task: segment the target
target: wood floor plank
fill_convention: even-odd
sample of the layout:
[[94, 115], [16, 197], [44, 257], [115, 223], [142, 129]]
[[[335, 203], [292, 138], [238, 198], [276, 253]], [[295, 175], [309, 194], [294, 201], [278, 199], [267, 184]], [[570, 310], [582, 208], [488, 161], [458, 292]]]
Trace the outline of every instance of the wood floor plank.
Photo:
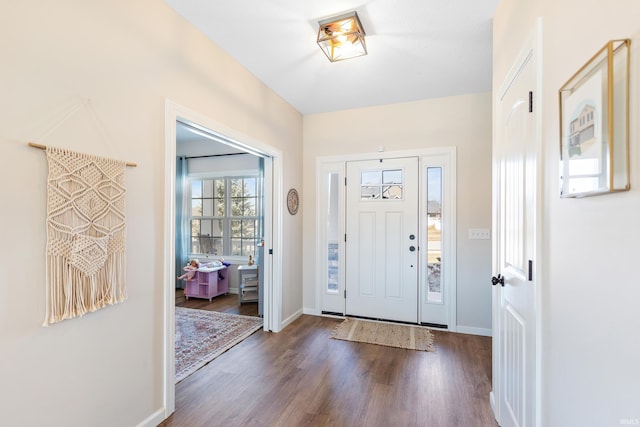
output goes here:
[[257, 332], [178, 384], [176, 388], [176, 412], [160, 425], [167, 427], [220, 426], [391, 426], [496, 426], [489, 403], [491, 383], [491, 338], [435, 331], [436, 352], [423, 352], [329, 339], [339, 319], [303, 315], [279, 333]]
[[234, 294], [219, 295], [211, 300], [191, 297], [187, 300], [184, 296], [184, 291], [176, 288], [176, 299], [175, 305], [179, 307], [183, 307], [221, 312], [233, 314], [252, 316], [258, 316], [258, 307], [257, 303], [244, 303], [241, 305], [238, 304], [238, 296]]

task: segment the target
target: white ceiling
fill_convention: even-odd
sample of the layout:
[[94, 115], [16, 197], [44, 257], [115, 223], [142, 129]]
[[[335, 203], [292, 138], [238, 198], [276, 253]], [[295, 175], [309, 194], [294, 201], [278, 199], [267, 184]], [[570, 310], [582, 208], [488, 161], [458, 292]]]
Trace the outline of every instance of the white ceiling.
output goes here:
[[[301, 113], [308, 114], [489, 91], [491, 87], [491, 69], [492, 17], [499, 0], [185, 0], [164, 0], [168, 4]], [[316, 43], [318, 20], [353, 10], [357, 11], [365, 30], [368, 55], [331, 64]]]

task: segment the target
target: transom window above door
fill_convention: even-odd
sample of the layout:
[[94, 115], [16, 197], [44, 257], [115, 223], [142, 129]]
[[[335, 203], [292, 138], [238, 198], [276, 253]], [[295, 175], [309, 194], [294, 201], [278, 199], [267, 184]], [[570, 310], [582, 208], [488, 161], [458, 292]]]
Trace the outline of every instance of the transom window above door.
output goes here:
[[404, 198], [403, 169], [380, 169], [378, 170], [369, 170], [361, 172], [361, 200], [399, 200]]

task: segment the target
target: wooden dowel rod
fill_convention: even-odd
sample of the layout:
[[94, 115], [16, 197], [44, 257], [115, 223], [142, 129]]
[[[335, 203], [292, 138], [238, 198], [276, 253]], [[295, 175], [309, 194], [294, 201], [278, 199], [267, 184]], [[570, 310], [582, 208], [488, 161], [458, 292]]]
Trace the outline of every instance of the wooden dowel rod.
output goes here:
[[29, 142], [28, 145], [32, 147], [44, 150], [46, 150], [47, 147], [44, 145], [39, 144], [31, 142]]
[[[48, 146], [31, 142], [30, 142], [27, 144], [31, 147], [37, 148], [39, 149], [46, 150]], [[128, 162], [127, 161], [126, 166], [131, 167], [137, 167], [137, 164], [135, 163]]]

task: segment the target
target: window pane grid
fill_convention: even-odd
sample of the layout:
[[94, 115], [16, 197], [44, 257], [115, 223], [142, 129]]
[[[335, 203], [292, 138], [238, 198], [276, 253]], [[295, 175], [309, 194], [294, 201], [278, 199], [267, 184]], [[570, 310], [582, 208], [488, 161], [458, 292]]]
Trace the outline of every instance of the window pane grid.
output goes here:
[[255, 255], [256, 247], [261, 237], [257, 232], [259, 219], [257, 209], [259, 198], [257, 194], [257, 177], [229, 177], [210, 179], [195, 179], [191, 180], [192, 199], [191, 214], [191, 253], [246, 256]]
[[361, 200], [398, 200], [403, 199], [403, 169], [394, 169], [392, 170], [383, 170], [363, 171], [360, 178], [361, 192]]
[[224, 199], [225, 191], [224, 180], [218, 179], [204, 179], [200, 180], [192, 180], [192, 211], [191, 215], [195, 217], [224, 217]]

